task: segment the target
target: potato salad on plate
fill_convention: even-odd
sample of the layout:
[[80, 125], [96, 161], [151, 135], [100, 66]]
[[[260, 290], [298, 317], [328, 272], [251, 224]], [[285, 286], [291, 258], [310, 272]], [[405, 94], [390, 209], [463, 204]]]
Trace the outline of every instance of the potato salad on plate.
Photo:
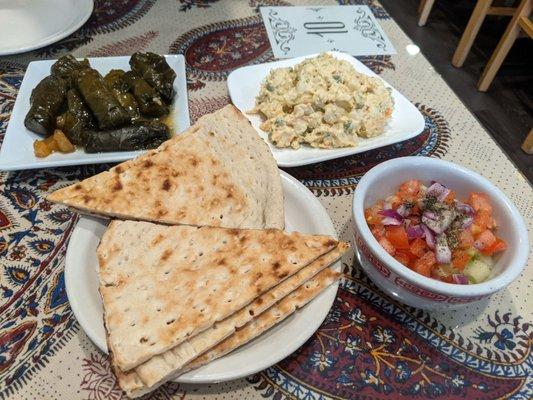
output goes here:
[[294, 67], [273, 69], [263, 82], [253, 112], [260, 114], [266, 118], [260, 128], [268, 133], [271, 141], [276, 147], [297, 149], [302, 144], [325, 149], [356, 146], [358, 137], [368, 138], [382, 135], [393, 112], [393, 101], [390, 91], [380, 78], [371, 77], [357, 72], [351, 64], [346, 61], [338, 59], [329, 54], [322, 54], [316, 57], [305, 60]]

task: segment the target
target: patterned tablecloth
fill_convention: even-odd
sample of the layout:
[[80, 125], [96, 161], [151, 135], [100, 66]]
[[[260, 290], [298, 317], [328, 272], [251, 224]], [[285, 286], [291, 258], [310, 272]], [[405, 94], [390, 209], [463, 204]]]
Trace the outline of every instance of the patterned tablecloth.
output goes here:
[[[486, 302], [454, 312], [428, 313], [396, 303], [376, 288], [353, 262], [353, 253], [344, 258], [345, 273], [334, 306], [322, 327], [300, 350], [278, 364], [247, 378], [215, 385], [192, 386], [169, 383], [150, 396], [154, 399], [226, 399], [281, 398], [310, 399], [343, 398], [387, 399], [407, 395], [412, 397], [492, 399], [509, 397], [522, 399], [533, 398], [532, 261], [521, 278]], [[49, 192], [105, 169], [105, 165], [0, 173], [0, 399], [118, 399], [122, 396], [109, 369], [108, 358], [89, 341], [74, 318], [65, 291], [63, 271], [67, 243], [78, 216], [64, 208], [49, 204], [43, 198]], [[290, 4], [282, 0], [219, 1], [213, 0], [96, 0], [93, 17], [77, 32], [57, 44], [18, 56], [0, 58], [0, 136], [4, 133], [28, 61], [56, 57], [72, 50], [75, 56], [112, 56], [147, 50], [162, 53], [180, 53], [186, 56], [191, 120], [229, 103], [225, 79], [230, 71], [240, 66], [274, 59], [258, 10], [258, 6]], [[409, 55], [405, 48], [411, 42], [380, 5], [370, 0], [354, 0], [353, 4], [368, 4], [399, 53], [392, 56], [362, 57], [358, 58], [408, 97], [423, 113], [426, 123], [424, 132], [412, 140], [352, 157], [286, 170], [313, 191], [327, 209], [341, 238], [349, 241], [352, 235], [351, 198], [359, 179], [370, 167], [390, 158], [407, 155], [439, 157], [459, 163], [486, 176], [513, 200], [532, 229], [533, 189], [422, 55]]]

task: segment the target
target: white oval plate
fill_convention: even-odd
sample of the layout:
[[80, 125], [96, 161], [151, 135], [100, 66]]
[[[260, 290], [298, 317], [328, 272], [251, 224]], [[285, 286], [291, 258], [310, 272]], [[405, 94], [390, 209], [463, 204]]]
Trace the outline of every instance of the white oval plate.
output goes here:
[[[255, 373], [269, 367], [291, 354], [307, 341], [322, 323], [331, 307], [336, 295], [338, 284], [334, 284], [307, 305], [279, 324], [246, 345], [223, 357], [214, 361], [207, 365], [178, 377], [175, 381], [185, 383], [211, 383], [235, 379]], [[101, 350], [107, 353], [101, 298], [98, 291], [98, 286], [96, 249], [108, 221], [82, 216], [71, 236], [66, 255], [65, 274], [66, 290], [72, 310], [85, 333]], [[280, 171], [284, 193], [284, 202], [286, 225], [286, 230], [329, 235], [337, 237], [334, 227], [325, 209], [312, 193], [297, 180], [284, 172]], [[337, 261], [335, 267], [339, 272], [342, 264]]]
[[[227, 81], [229, 93], [233, 104], [245, 114], [259, 134], [268, 144], [279, 167], [292, 167], [310, 164], [355, 154], [404, 141], [418, 135], [423, 131], [425, 124], [424, 118], [418, 109], [404, 96], [385, 81], [385, 86], [391, 88], [391, 94], [394, 100], [394, 108], [392, 117], [385, 131], [382, 135], [372, 138], [359, 138], [358, 146], [345, 148], [331, 149], [317, 149], [306, 145], [296, 149], [281, 149], [274, 146], [268, 139], [268, 134], [260, 129], [262, 118], [256, 114], [246, 114], [255, 107], [255, 98], [259, 93], [261, 83], [272, 69], [276, 68], [293, 66], [308, 58], [316, 57], [318, 54], [274, 62], [248, 66], [237, 69], [230, 74]], [[348, 61], [359, 72], [371, 76], [381, 78], [359, 61], [350, 55], [339, 52], [330, 52], [328, 53], [339, 59]]]
[[79, 29], [89, 18], [93, 9], [93, 0], [0, 0], [0, 8], [2, 16], [0, 26], [0, 56], [18, 54], [46, 46], [62, 39]]
[[[27, 69], [15, 102], [0, 151], [0, 169], [5, 171], [16, 170], [102, 163], [123, 161], [131, 159], [145, 151], [106, 152], [102, 153], [86, 153], [82, 148], [68, 154], [54, 153], [44, 158], [39, 158], [34, 155], [33, 142], [43, 137], [28, 130], [24, 125], [24, 119], [30, 107], [30, 98], [33, 88], [44, 78], [50, 74], [50, 67], [57, 60], [48, 60], [31, 62]], [[174, 133], [180, 133], [190, 126], [186, 82], [185, 61], [183, 55], [165, 55], [167, 63], [177, 74], [173, 87], [175, 95], [170, 108], [170, 116], [173, 127]], [[90, 65], [104, 75], [112, 69], [130, 70], [129, 62], [130, 56], [122, 56], [120, 57], [106, 57], [88, 58]]]

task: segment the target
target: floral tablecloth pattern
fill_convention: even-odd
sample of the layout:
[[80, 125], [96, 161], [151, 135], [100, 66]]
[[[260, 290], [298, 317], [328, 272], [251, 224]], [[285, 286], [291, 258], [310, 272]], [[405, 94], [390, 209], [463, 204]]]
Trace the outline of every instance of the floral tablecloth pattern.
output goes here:
[[[344, 275], [335, 302], [324, 324], [302, 348], [278, 364], [245, 379], [210, 385], [167, 384], [148, 397], [152, 399], [337, 399], [446, 398], [494, 399], [499, 398], [529, 399], [533, 397], [532, 259], [522, 276], [505, 290], [480, 304], [448, 313], [429, 313], [394, 302], [377, 289], [353, 260], [353, 251], [343, 259]], [[109, 368], [108, 358], [89, 341], [74, 318], [66, 296], [63, 271], [66, 247], [78, 215], [44, 200], [46, 193], [104, 170], [106, 165], [0, 173], [0, 399], [123, 399]], [[189, 105], [192, 120], [229, 102], [226, 84], [227, 73], [240, 66], [274, 60], [257, 7], [268, 5], [336, 4], [331, 1], [314, 2], [273, 0], [115, 0], [96, 0], [93, 15], [80, 30], [58, 43], [30, 53], [0, 59], [0, 141], [4, 133], [28, 61], [51, 58], [70, 52], [77, 56], [112, 56], [147, 50], [163, 53], [180, 53], [186, 56]], [[359, 57], [363, 62], [408, 97], [425, 116], [425, 132], [412, 140], [350, 157], [286, 170], [305, 184], [325, 205], [341, 238], [351, 240], [353, 223], [350, 210], [352, 194], [361, 176], [374, 165], [387, 159], [407, 155], [438, 157], [457, 162], [486, 176], [514, 201], [532, 230], [533, 189], [421, 54], [410, 55], [405, 49], [411, 42], [381, 6], [374, 0], [339, 1], [341, 4], [368, 4], [399, 53], [395, 55]]]

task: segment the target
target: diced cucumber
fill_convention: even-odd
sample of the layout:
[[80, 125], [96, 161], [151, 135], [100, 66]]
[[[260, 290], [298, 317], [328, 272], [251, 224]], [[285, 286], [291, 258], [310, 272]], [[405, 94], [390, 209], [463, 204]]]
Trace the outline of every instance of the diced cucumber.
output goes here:
[[492, 268], [494, 264], [493, 259], [491, 256], [488, 256], [481, 253], [480, 252], [476, 259], [482, 262], [491, 268]]
[[478, 254], [481, 254], [473, 247], [469, 247], [471, 248], [467, 249], [467, 253], [472, 257], [470, 258], [477, 258]]
[[478, 259], [474, 259], [467, 264], [463, 272], [473, 283], [480, 283], [486, 280], [490, 274], [491, 270], [491, 267], [482, 261]]
[[490, 267], [492, 267], [494, 264], [493, 258], [490, 256], [485, 255], [480, 252], [476, 249], [472, 247], [467, 250], [467, 253], [471, 256], [471, 260], [478, 260]]

